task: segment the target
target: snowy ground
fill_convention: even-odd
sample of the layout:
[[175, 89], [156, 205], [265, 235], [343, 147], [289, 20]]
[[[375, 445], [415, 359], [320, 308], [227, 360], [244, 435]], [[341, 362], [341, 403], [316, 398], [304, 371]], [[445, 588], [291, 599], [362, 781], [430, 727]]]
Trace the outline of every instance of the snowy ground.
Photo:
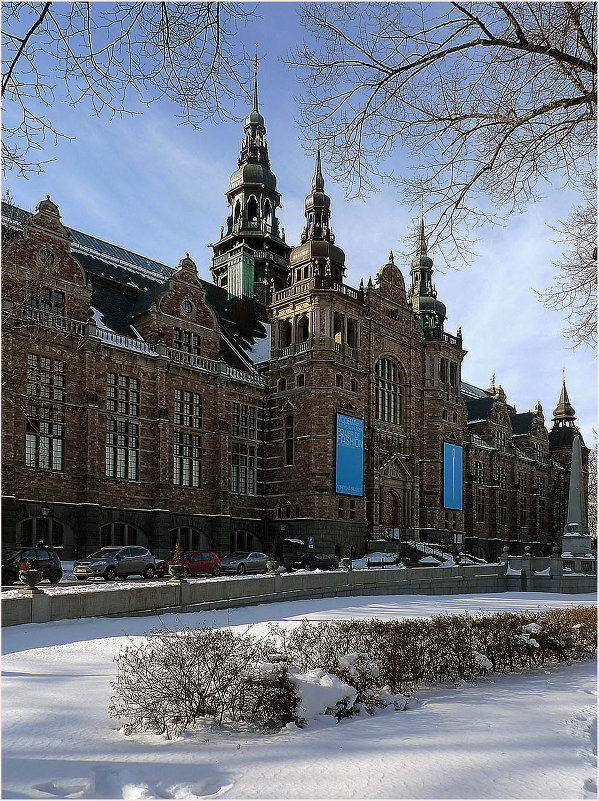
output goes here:
[[327, 717], [303, 730], [293, 727], [268, 737], [247, 731], [203, 728], [172, 742], [153, 735], [124, 737], [107, 712], [115, 666], [112, 658], [123, 644], [162, 622], [172, 627], [201, 623], [247, 628], [257, 635], [271, 621], [325, 620], [365, 617], [391, 618], [427, 616], [441, 612], [546, 608], [596, 603], [596, 595], [555, 595], [507, 593], [495, 595], [443, 596], [385, 596], [302, 601], [236, 609], [199, 613], [137, 618], [92, 619], [24, 625], [3, 630], [2, 765], [2, 798], [321, 798], [479, 798], [596, 798], [596, 663], [592, 661], [515, 676], [494, 676], [475, 685], [424, 688], [403, 712], [388, 711], [336, 723]]

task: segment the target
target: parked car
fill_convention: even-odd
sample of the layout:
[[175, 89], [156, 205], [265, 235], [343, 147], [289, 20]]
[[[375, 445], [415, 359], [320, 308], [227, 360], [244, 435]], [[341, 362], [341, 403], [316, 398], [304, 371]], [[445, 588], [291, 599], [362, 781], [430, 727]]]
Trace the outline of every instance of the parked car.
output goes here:
[[59, 583], [63, 575], [62, 567], [60, 558], [57, 552], [52, 547], [46, 546], [34, 548], [25, 548], [12, 551], [9, 556], [2, 560], [1, 573], [1, 577], [2, 585], [11, 585], [19, 578], [20, 566], [27, 559], [38, 559], [38, 569], [42, 571], [43, 575], [43, 579], [47, 579], [53, 584]]
[[154, 578], [156, 571], [155, 558], [145, 547], [137, 546], [107, 546], [83, 559], [74, 562], [73, 572], [77, 580], [83, 581], [93, 577], [102, 577], [107, 581], [112, 581], [118, 577], [125, 578], [132, 574], [139, 574], [148, 579]]
[[259, 552], [235, 552], [229, 556], [221, 559], [220, 565], [222, 573], [234, 573], [241, 574], [253, 572], [257, 573], [266, 571], [266, 562], [268, 557], [265, 553]]
[[[181, 562], [185, 567], [185, 576], [203, 574], [210, 574], [214, 576], [220, 575], [221, 571], [221, 562], [218, 556], [214, 552], [200, 551], [183, 552], [181, 558]], [[160, 561], [156, 565], [157, 576], [162, 577], [168, 573], [169, 566], [175, 562], [172, 554], [169, 559]]]
[[311, 570], [315, 569], [326, 570], [335, 570], [339, 568], [339, 560], [335, 557], [325, 553], [320, 553], [306, 552], [296, 556], [292, 556], [285, 558], [282, 562], [282, 566], [288, 569], [304, 569]]

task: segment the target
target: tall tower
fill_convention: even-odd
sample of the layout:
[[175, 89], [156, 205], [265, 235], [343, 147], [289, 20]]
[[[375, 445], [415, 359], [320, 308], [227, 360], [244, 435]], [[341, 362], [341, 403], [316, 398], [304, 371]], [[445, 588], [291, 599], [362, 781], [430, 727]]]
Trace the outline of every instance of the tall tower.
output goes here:
[[408, 300], [418, 317], [427, 338], [440, 339], [446, 315], [446, 307], [441, 301], [437, 300], [437, 294], [436, 287], [432, 284], [433, 260], [428, 256], [423, 216], [421, 216], [417, 251], [411, 263], [411, 283], [407, 293]]
[[276, 291], [285, 287], [286, 283], [291, 247], [285, 243], [284, 231], [280, 229], [276, 211], [281, 205], [281, 197], [276, 188], [276, 177], [270, 168], [264, 119], [258, 108], [257, 62], [256, 59], [252, 110], [245, 122], [238, 168], [231, 176], [229, 189], [226, 194], [230, 212], [218, 242], [210, 245], [214, 252], [211, 270], [214, 282], [220, 286], [226, 287], [230, 295], [253, 298], [266, 305], [269, 301], [272, 288]]

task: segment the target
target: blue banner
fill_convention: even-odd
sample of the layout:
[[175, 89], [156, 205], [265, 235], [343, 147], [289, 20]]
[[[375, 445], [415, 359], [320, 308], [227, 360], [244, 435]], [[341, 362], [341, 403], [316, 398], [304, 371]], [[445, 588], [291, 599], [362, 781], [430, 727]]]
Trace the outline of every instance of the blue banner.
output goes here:
[[462, 451], [462, 447], [445, 442], [443, 445], [443, 495], [444, 499], [443, 504], [445, 509], [463, 510], [463, 493], [462, 468], [463, 462]]
[[336, 423], [336, 493], [363, 496], [363, 443], [364, 421], [341, 414], [337, 414]]

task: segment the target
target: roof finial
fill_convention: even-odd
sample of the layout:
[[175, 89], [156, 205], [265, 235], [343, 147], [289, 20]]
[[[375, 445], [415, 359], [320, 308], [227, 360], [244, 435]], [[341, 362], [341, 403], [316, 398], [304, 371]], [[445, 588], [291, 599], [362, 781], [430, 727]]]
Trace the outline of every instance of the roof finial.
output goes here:
[[493, 387], [494, 389], [495, 385], [496, 375], [494, 374], [492, 374], [491, 379], [491, 387]]
[[324, 179], [322, 173], [321, 159], [320, 150], [320, 130], [318, 127], [317, 140], [317, 149], [315, 170], [313, 179], [312, 184], [312, 191], [318, 190], [322, 191], [324, 188]]
[[254, 84], [253, 101], [253, 105], [252, 110], [258, 112], [258, 97], [257, 78], [259, 62], [258, 55], [258, 43], [255, 43], [255, 54], [253, 63], [254, 71]]
[[389, 263], [394, 264], [394, 259], [393, 252], [391, 249], [389, 256]]

